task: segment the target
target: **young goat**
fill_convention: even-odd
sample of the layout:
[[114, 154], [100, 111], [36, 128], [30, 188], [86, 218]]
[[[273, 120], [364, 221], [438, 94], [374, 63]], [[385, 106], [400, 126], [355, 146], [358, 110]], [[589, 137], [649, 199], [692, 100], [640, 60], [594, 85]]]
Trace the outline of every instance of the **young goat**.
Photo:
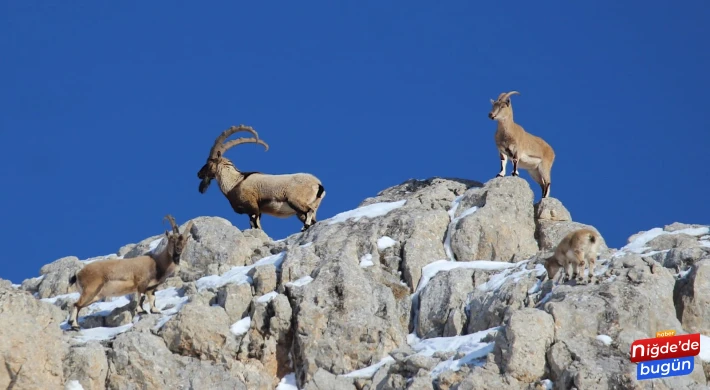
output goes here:
[[[578, 272], [578, 267], [581, 267], [580, 272], [583, 273], [586, 262], [589, 262], [588, 271], [589, 282], [591, 282], [594, 274], [595, 263], [601, 241], [597, 233], [591, 229], [583, 228], [568, 233], [558, 244], [553, 255], [546, 259], [544, 266], [550, 279], [554, 278], [560, 268], [564, 270], [565, 275], [564, 282], [568, 281], [571, 275], [573, 279], [577, 280]], [[573, 272], [570, 275], [570, 266]]]
[[147, 295], [151, 313], [160, 313], [155, 304], [155, 289], [169, 277], [173, 274], [189, 239], [193, 221], [189, 222], [181, 235], [172, 215], [168, 215], [163, 219], [168, 219], [172, 227], [172, 232], [165, 231], [164, 248], [160, 253], [152, 253], [128, 259], [111, 259], [93, 262], [88, 264], [76, 273], [70, 280], [70, 285], [76, 283], [81, 294], [72, 310], [69, 322], [72, 330], [80, 330], [77, 320], [78, 313], [81, 309], [103, 298], [121, 296], [137, 292], [142, 295], [138, 307], [138, 314], [148, 314], [142, 306]]
[[[227, 150], [237, 145], [247, 143], [256, 143], [268, 150], [268, 144], [261, 140], [255, 130], [248, 126], [240, 125], [231, 127], [218, 136], [213, 145], [206, 163], [199, 171], [197, 175], [201, 182], [199, 186], [199, 193], [205, 193], [212, 179], [216, 179], [222, 192], [229, 201], [232, 208], [238, 214], [248, 214], [251, 228], [261, 229], [260, 221], [262, 213], [282, 218], [296, 215], [304, 225], [300, 231], [304, 231], [316, 223], [316, 212], [326, 192], [320, 180], [310, 173], [276, 174], [266, 174], [258, 172], [240, 172], [229, 159], [222, 156]], [[250, 132], [255, 138], [241, 138], [223, 143], [229, 136], [240, 131]]]
[[539, 184], [542, 190], [542, 198], [548, 197], [550, 193], [551, 175], [551, 169], [555, 156], [553, 149], [541, 138], [526, 132], [523, 127], [514, 122], [512, 105], [509, 97], [520, 92], [514, 91], [506, 93], [501, 93], [496, 101], [491, 100], [492, 108], [488, 115], [490, 119], [498, 122], [494, 138], [498, 149], [501, 162], [501, 169], [497, 177], [505, 176], [507, 160], [511, 158], [513, 165], [512, 176], [518, 176], [518, 165], [529, 173], [533, 180]]

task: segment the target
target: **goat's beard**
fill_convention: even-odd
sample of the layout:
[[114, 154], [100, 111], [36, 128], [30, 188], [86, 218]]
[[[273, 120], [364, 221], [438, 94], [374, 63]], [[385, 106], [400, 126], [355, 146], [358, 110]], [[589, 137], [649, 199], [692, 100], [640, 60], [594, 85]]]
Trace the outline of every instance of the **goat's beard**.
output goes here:
[[199, 192], [202, 193], [204, 193], [207, 189], [209, 186], [211, 182], [211, 179], [205, 178], [200, 182], [199, 188]]

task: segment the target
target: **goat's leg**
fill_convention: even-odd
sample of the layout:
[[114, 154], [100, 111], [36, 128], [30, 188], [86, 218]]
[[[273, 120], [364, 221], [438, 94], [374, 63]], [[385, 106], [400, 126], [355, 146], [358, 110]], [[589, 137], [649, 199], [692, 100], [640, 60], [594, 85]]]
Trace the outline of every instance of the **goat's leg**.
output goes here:
[[572, 274], [571, 269], [571, 263], [568, 261], [566, 261], [563, 265], [564, 275], [563, 282], [566, 282], [570, 280], [570, 275]]
[[550, 193], [551, 179], [551, 167], [543, 161], [542, 161], [538, 167], [538, 171], [541, 178], [540, 184], [542, 191], [542, 197], [545, 198], [549, 197]]
[[140, 296], [137, 309], [136, 312], [136, 314], [148, 314], [144, 307], [143, 308], [146, 296], [147, 295], [139, 293], [138, 293]]
[[81, 296], [73, 306], [69, 321], [69, 324], [72, 330], [80, 331], [80, 327], [77, 320], [78, 315], [81, 309], [99, 300], [100, 298], [99, 293], [103, 285], [93, 286], [89, 285], [85, 287], [84, 286]]
[[500, 161], [500, 167], [501, 165], [500, 172], [495, 176], [498, 177], [504, 177], [505, 175], [505, 171], [507, 163], [508, 158], [506, 154], [504, 153], [499, 153]]
[[512, 170], [511, 176], [513, 176], [515, 177], [519, 176], [518, 167], [518, 160], [517, 156], [511, 158], [513, 166], [513, 172]]
[[250, 226], [253, 229], [258, 229], [262, 230], [260, 222], [261, 214], [259, 213], [249, 214]]
[[298, 217], [304, 224], [303, 229], [302, 227], [301, 232], [305, 231], [313, 224], [312, 219], [312, 215], [313, 209], [305, 203], [296, 200], [288, 199], [287, 202], [289, 206], [297, 213]]
[[594, 255], [589, 255], [588, 258], [588, 271], [589, 283], [591, 283], [594, 277], [595, 265], [596, 260]]
[[155, 288], [157, 288], [157, 286], [146, 291], [146, 296], [147, 296], [150, 308], [150, 312], [154, 314], [158, 314], [162, 312], [156, 307], [155, 302], [156, 297], [155, 296]]

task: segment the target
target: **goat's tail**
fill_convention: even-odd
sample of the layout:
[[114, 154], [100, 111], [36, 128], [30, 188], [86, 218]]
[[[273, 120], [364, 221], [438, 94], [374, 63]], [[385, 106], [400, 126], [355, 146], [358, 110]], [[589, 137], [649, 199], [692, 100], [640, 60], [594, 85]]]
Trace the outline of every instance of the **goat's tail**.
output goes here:
[[596, 242], [596, 235], [593, 233], [589, 233], [589, 242], [593, 244], [594, 243]]
[[323, 197], [325, 192], [324, 186], [321, 184], [319, 184], [318, 191], [316, 195], [317, 200], [318, 199]]
[[71, 286], [75, 284], [77, 280], [76, 274], [75, 274], [71, 276], [69, 280], [69, 286]]

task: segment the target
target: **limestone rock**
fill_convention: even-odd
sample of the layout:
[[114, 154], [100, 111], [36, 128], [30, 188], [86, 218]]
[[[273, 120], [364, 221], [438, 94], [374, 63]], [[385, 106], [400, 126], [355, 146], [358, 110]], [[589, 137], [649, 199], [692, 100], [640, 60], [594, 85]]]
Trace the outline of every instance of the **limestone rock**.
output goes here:
[[59, 325], [64, 319], [64, 313], [55, 306], [39, 301], [27, 292], [13, 289], [1, 289], [0, 294], [0, 328], [2, 335], [0, 339], [0, 370], [0, 388], [34, 389], [45, 388], [62, 388], [64, 384], [63, 360], [68, 350], [67, 345], [63, 342], [62, 333]]
[[451, 234], [451, 247], [456, 259], [460, 261], [485, 260], [494, 260], [507, 262], [523, 260], [539, 251], [535, 238], [535, 225], [533, 211], [533, 193], [526, 181], [518, 177], [504, 177], [494, 179], [488, 182], [481, 188], [474, 188], [467, 190], [460, 202], [457, 213], [459, 215], [472, 207], [478, 207], [476, 211], [459, 220]]

